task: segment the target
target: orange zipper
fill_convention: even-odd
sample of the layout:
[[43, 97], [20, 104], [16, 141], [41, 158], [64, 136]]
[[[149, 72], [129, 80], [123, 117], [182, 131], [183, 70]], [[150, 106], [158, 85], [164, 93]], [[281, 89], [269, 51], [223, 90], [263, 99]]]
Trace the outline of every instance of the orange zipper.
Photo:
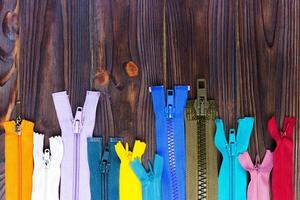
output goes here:
[[18, 165], [19, 167], [18, 172], [19, 182], [19, 186], [18, 190], [19, 194], [18, 193], [19, 197], [19, 200], [22, 200], [22, 146], [21, 135], [16, 136], [18, 137]]

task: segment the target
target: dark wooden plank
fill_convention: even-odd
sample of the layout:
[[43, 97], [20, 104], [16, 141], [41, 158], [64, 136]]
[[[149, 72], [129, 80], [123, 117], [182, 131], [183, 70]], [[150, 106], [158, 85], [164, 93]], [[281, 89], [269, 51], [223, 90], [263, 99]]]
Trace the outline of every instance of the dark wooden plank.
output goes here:
[[[195, 98], [196, 79], [200, 77], [208, 79], [209, 97], [218, 100], [220, 111], [220, 117], [224, 119], [226, 128], [235, 127], [237, 118], [246, 115], [254, 115], [256, 119], [255, 128], [249, 150], [253, 159], [258, 152], [262, 158], [266, 148], [274, 149], [274, 142], [267, 133], [267, 121], [274, 112], [278, 118], [278, 123], [282, 122], [284, 114], [299, 117], [299, 74], [299, 27], [300, 3], [295, 0], [291, 1], [269, 0], [262, 1], [172, 0], [132, 0], [120, 1], [116, 0], [76, 1], [59, 0], [45, 1], [32, 0], [20, 1], [19, 7], [20, 11], [16, 10], [16, 1], [4, 1], [1, 6], [0, 18], [3, 22], [3, 28], [0, 32], [0, 122], [12, 118], [17, 89], [15, 63], [20, 65], [21, 84], [20, 90], [23, 116], [36, 122], [36, 131], [45, 133], [46, 138], [60, 132], [51, 96], [52, 92], [67, 90], [70, 95], [73, 110], [84, 102], [86, 90], [91, 89], [100, 90], [102, 95], [98, 107], [95, 136], [102, 136], [106, 139], [111, 136], [123, 136], [132, 146], [134, 139], [138, 138], [147, 142], [148, 146], [144, 159], [151, 159], [155, 149], [155, 132], [151, 98], [148, 91], [148, 86], [162, 84], [169, 88], [176, 84], [187, 84], [191, 86], [190, 98]], [[299, 125], [295, 133], [295, 200], [300, 197]], [[130, 77], [126, 70], [126, 64], [131, 60], [137, 65], [138, 73]], [[0, 200], [4, 195], [3, 175], [4, 171], [3, 162], [0, 163]], [[0, 161], [3, 161], [3, 136], [0, 135]], [[13, 13], [19, 13], [19, 28], [15, 22], [18, 15]], [[16, 11], [7, 14], [11, 9]]]
[[235, 18], [235, 1], [211, 1], [209, 5], [209, 76], [209, 96], [217, 100], [219, 108], [219, 115], [224, 121], [226, 131], [231, 127], [236, 127], [237, 113], [236, 100], [237, 96], [236, 85], [236, 70], [235, 37], [236, 33]]
[[87, 90], [91, 90], [92, 88], [90, 82], [91, 61], [89, 25], [89, 1], [82, 0], [72, 1], [64, 0], [60, 0], [59, 3], [61, 5], [63, 26], [63, 34], [64, 74], [64, 82], [65, 86], [64, 89], [68, 91], [70, 98], [73, 114], [78, 106], [83, 106]]
[[175, 85], [183, 84], [190, 85], [191, 89], [189, 94], [190, 98], [196, 98], [196, 78], [204, 78], [208, 79], [209, 65], [209, 36], [208, 27], [209, 5], [209, 1], [201, 1], [165, 0], [165, 12], [166, 56], [166, 72], [167, 86], [172, 87]]
[[[145, 156], [145, 160], [151, 158], [153, 154], [155, 145], [154, 124], [154, 118], [152, 110], [152, 104], [148, 90], [149, 85], [160, 84], [163, 82], [161, 74], [162, 62], [162, 11], [163, 5], [161, 1], [108, 1], [91, 1], [91, 18], [92, 32], [93, 66], [95, 73], [94, 86], [102, 92], [102, 96], [98, 111], [96, 126], [96, 135], [104, 136], [106, 139], [110, 136], [121, 136], [132, 145], [134, 140], [138, 138], [146, 141], [148, 145]], [[133, 61], [137, 65], [138, 73], [133, 77], [129, 77], [125, 70], [125, 66], [129, 61]]]

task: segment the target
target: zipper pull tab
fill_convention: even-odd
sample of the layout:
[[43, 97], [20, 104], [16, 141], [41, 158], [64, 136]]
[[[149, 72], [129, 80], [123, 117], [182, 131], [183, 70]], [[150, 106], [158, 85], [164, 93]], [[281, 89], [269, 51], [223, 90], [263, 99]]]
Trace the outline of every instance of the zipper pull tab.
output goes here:
[[80, 134], [79, 133], [81, 132], [82, 124], [82, 107], [78, 107], [76, 111], [76, 113], [73, 126], [75, 127], [73, 127], [74, 129], [74, 133]]
[[197, 116], [204, 116], [206, 115], [206, 111], [207, 95], [206, 80], [204, 79], [198, 79], [197, 82], [197, 98], [195, 102], [195, 108]]
[[102, 156], [101, 163], [100, 169], [101, 167], [101, 173], [108, 173], [109, 171], [110, 164], [109, 159], [109, 155], [110, 153], [108, 148], [106, 148]]
[[44, 163], [46, 168], [48, 168], [50, 163], [50, 150], [49, 149], [45, 149], [45, 151], [43, 157]]
[[173, 112], [174, 108], [173, 110], [174, 104], [174, 91], [172, 90], [167, 90], [167, 108], [166, 113], [167, 111], [167, 117], [169, 118], [173, 118]]

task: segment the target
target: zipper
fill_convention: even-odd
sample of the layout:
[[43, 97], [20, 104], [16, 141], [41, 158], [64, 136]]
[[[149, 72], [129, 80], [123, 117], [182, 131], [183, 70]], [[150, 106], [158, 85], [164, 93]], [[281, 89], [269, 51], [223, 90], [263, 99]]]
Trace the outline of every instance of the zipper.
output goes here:
[[172, 200], [176, 200], [179, 199], [178, 184], [178, 182], [176, 172], [176, 165], [175, 148], [175, 144], [174, 125], [174, 91], [172, 90], [167, 90], [167, 105], [166, 109], [167, 119], [167, 136], [168, 152], [169, 164], [171, 181], [172, 199]]
[[106, 147], [104, 152], [102, 156], [101, 162], [101, 166], [100, 166], [102, 177], [101, 175], [102, 189], [102, 200], [108, 200], [108, 174], [110, 166], [109, 155], [109, 149], [110, 148]]
[[18, 161], [19, 171], [18, 169], [19, 177], [19, 200], [22, 200], [22, 146], [21, 135], [16, 136], [18, 137]]
[[47, 200], [47, 195], [48, 179], [48, 170], [50, 163], [50, 151], [49, 149], [45, 149], [44, 155], [43, 156], [45, 171], [45, 179], [44, 194], [44, 200]]
[[74, 145], [75, 143], [73, 151], [74, 153], [74, 176], [75, 178], [73, 186], [73, 194], [74, 200], [78, 200], [79, 198], [79, 172], [80, 164], [79, 166], [80, 156], [80, 136], [82, 125], [82, 107], [78, 107], [76, 111], [76, 113], [74, 121]]
[[198, 157], [197, 155], [198, 173], [198, 199], [206, 199], [207, 195], [207, 177], [206, 156], [206, 126], [207, 104], [207, 96], [206, 83], [205, 79], [198, 79], [197, 82], [197, 98], [194, 104], [195, 110], [196, 110], [197, 124], [197, 149]]
[[[20, 116], [16, 118], [15, 123], [15, 132], [17, 136], [18, 140], [18, 164], [18, 178], [19, 176], [18, 192], [19, 200], [22, 200], [22, 142], [21, 140], [22, 132], [21, 128], [22, 120]], [[19, 107], [19, 104], [18, 105]]]
[[257, 199], [259, 199], [258, 196], [259, 198], [259, 194], [258, 194], [260, 182], [259, 183], [260, 178], [258, 176], [260, 175], [259, 171], [261, 162], [259, 154], [256, 155], [255, 165], [254, 167], [257, 179], [257, 186], [256, 184], [257, 188], [257, 194], [256, 192], [257, 196]]
[[234, 200], [235, 198], [235, 173], [234, 175], [235, 169], [234, 157], [235, 155], [235, 131], [234, 129], [230, 129], [229, 138], [229, 144], [228, 148], [229, 154], [229, 162], [230, 174], [229, 179], [230, 185], [229, 194], [229, 198], [230, 200]]

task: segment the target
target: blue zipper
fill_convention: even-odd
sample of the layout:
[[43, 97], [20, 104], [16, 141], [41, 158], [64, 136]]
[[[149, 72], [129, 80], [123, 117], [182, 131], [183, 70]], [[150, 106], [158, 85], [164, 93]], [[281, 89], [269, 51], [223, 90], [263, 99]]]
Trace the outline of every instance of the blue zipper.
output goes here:
[[167, 105], [166, 109], [167, 119], [167, 135], [168, 153], [170, 172], [171, 181], [172, 193], [172, 200], [176, 200], [179, 199], [178, 187], [178, 183], [176, 171], [176, 167], [175, 150], [175, 146], [174, 123], [174, 90], [167, 90]]

